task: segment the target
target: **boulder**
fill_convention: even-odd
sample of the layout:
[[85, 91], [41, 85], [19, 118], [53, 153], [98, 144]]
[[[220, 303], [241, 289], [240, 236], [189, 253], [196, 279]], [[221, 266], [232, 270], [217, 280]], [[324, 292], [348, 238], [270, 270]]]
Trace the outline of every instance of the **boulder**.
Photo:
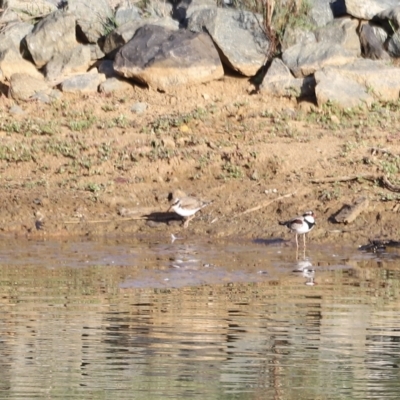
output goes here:
[[39, 72], [33, 64], [23, 58], [18, 50], [11, 46], [10, 48], [4, 50], [0, 50], [0, 69], [2, 77], [0, 80], [10, 80], [12, 75], [18, 73], [30, 76], [39, 80], [43, 79], [43, 75]]
[[388, 41], [388, 51], [391, 56], [395, 57], [399, 57], [400, 55], [400, 30], [397, 30]]
[[114, 68], [118, 73], [127, 78], [131, 78], [152, 87], [162, 90], [182, 85], [198, 84], [221, 78], [224, 73], [218, 54], [209, 36], [204, 33], [195, 33], [184, 30], [175, 31], [154, 25], [145, 25], [137, 31], [136, 35], [124, 46], [119, 50], [115, 58]]
[[43, 77], [42, 78], [34, 77], [30, 75], [23, 73], [14, 73], [10, 79], [10, 89], [9, 93], [13, 99], [26, 101], [31, 99], [35, 95], [40, 92], [50, 92], [51, 89], [45, 81]]
[[146, 4], [145, 13], [146, 13], [153, 17], [157, 17], [162, 18], [170, 16], [172, 16], [173, 7], [172, 2], [168, 2], [163, 0], [153, 0], [145, 3]]
[[60, 54], [76, 46], [77, 44], [75, 36], [75, 31], [76, 19], [74, 15], [60, 11], [56, 11], [41, 20], [35, 27], [31, 33], [26, 36], [26, 41], [27, 47], [37, 67], [41, 68], [49, 62], [55, 55]]
[[145, 25], [157, 25], [174, 30], [178, 30], [179, 26], [178, 22], [169, 17], [163, 18], [155, 18], [151, 17], [153, 18], [142, 19], [130, 21], [114, 30], [106, 36], [103, 46], [103, 50], [107, 57], [113, 59], [116, 53], [120, 48], [131, 40], [135, 34], [138, 29]]
[[346, 14], [346, 9], [345, 0], [338, 0], [334, 1], [330, 0], [310, 0], [309, 3], [310, 11], [309, 9], [308, 15], [312, 23], [319, 27], [325, 26], [326, 25], [334, 20], [334, 18], [342, 16]]
[[355, 81], [340, 74], [340, 73], [337, 69], [325, 68], [316, 72], [315, 75], [316, 84], [315, 93], [318, 105], [319, 106], [329, 102], [334, 104], [343, 108], [351, 108], [367, 104], [369, 107], [374, 101], [374, 97], [368, 93], [365, 86], [356, 82]]
[[90, 49], [91, 59], [92, 61], [99, 60], [105, 57], [105, 53], [104, 53], [98, 43], [94, 44], [90, 44], [86, 45]]
[[67, 8], [76, 18], [79, 31], [82, 35], [82, 40], [83, 40], [89, 43], [96, 43], [100, 38], [104, 36], [115, 27], [115, 23], [113, 21], [113, 12], [107, 0], [68, 0], [68, 4]]
[[346, 9], [348, 14], [354, 17], [365, 20], [370, 20], [377, 16], [381, 12], [399, 5], [398, 0], [345, 0]]
[[66, 79], [60, 85], [60, 87], [63, 92], [76, 93], [90, 93], [97, 92], [100, 84], [106, 80], [105, 75], [94, 72], [88, 72], [88, 73], [76, 75]]
[[57, 10], [57, 6], [51, 1], [45, 0], [3, 0], [0, 4], [2, 7], [2, 9], [10, 11], [18, 15], [18, 18], [24, 21], [32, 21], [32, 18], [42, 17], [47, 14], [48, 14]]
[[282, 55], [282, 59], [296, 77], [304, 77], [312, 74], [326, 66], [338, 66], [353, 62], [356, 57], [353, 51], [347, 50], [338, 44], [333, 44], [330, 42], [316, 42], [318, 43], [298, 44], [287, 49]]
[[376, 18], [382, 20], [390, 22], [390, 27], [395, 29], [394, 34], [390, 38], [388, 42], [387, 47], [389, 54], [395, 57], [399, 57], [400, 55], [400, 5], [392, 8], [387, 9], [377, 14]]
[[360, 30], [359, 37], [363, 55], [367, 58], [374, 60], [383, 59], [390, 59], [389, 54], [385, 51], [384, 46], [384, 40], [377, 36], [375, 27], [370, 22], [361, 24]]
[[68, 75], [82, 73], [87, 71], [91, 63], [91, 50], [89, 46], [79, 44], [71, 49], [66, 49], [63, 53], [57, 54], [47, 63], [44, 70], [46, 78], [49, 80], [59, 80]]
[[117, 27], [124, 25], [124, 24], [132, 21], [135, 20], [141, 19], [141, 14], [142, 14], [141, 10], [132, 4], [128, 3], [129, 4], [123, 4], [119, 6], [116, 10], [114, 18]]
[[263, 93], [278, 97], [306, 97], [314, 94], [315, 84], [314, 77], [298, 78], [294, 78], [289, 69], [279, 58], [275, 58], [272, 62], [270, 67], [267, 72], [259, 89]]
[[112, 60], [104, 59], [98, 63], [98, 72], [104, 74], [106, 77], [107, 78], [119, 77], [120, 75], [115, 71], [114, 67], [114, 63]]
[[181, 0], [176, 6], [173, 12], [173, 17], [179, 21], [182, 25], [186, 27], [188, 20], [194, 12], [217, 7], [217, 3], [216, 0]]
[[107, 94], [116, 92], [121, 91], [132, 90], [132, 84], [129, 82], [125, 80], [112, 77], [100, 84], [99, 88], [99, 92]]
[[328, 101], [334, 101], [345, 107], [350, 107], [364, 103], [370, 104], [373, 101], [398, 101], [400, 90], [400, 69], [391, 65], [384, 61], [374, 61], [367, 59], [359, 59], [352, 63], [338, 68], [331, 67], [325, 68], [315, 74], [317, 85], [315, 90], [318, 103], [320, 105]]
[[357, 33], [357, 29], [359, 24], [356, 20], [345, 17], [347, 18], [343, 18], [337, 19], [324, 26], [320, 28], [315, 31], [315, 35], [317, 42], [324, 43], [329, 43], [329, 42], [341, 45], [342, 48], [348, 50], [353, 53], [354, 56], [359, 57], [361, 54], [361, 50], [359, 37]]
[[390, 65], [390, 62], [382, 60], [383, 61], [374, 61], [367, 59], [357, 59], [356, 61], [337, 69], [341, 75], [363, 85], [367, 89], [369, 93], [373, 94], [376, 100], [385, 101], [396, 101], [399, 99], [400, 87], [400, 68]]
[[224, 64], [233, 70], [238, 72], [246, 76], [253, 76], [264, 63], [269, 49], [270, 43], [263, 29], [264, 23], [261, 15], [239, 10], [216, 8], [207, 9], [193, 12], [188, 21], [188, 29], [194, 32], [201, 32], [205, 30], [210, 35], [220, 54], [221, 59]]
[[393, 7], [384, 9], [384, 10], [378, 13], [375, 17], [376, 19], [385, 20], [391, 21], [394, 25], [397, 30], [400, 26], [400, 5], [397, 4], [400, 2], [396, 1], [397, 5]]
[[293, 28], [289, 28], [285, 29], [284, 36], [283, 36], [281, 45], [282, 47], [282, 51], [284, 51], [296, 44], [301, 44], [316, 43], [317, 41], [314, 32], [302, 27], [295, 27]]
[[12, 47], [18, 51], [19, 51], [22, 42], [26, 35], [32, 32], [34, 26], [30, 23], [26, 22], [15, 22], [7, 25], [3, 28], [0, 34], [0, 50], [5, 50], [8, 48]]

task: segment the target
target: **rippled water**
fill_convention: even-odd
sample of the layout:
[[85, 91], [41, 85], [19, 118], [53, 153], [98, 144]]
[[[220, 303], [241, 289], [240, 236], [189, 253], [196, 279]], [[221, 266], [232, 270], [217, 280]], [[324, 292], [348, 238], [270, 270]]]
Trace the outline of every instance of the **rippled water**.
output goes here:
[[400, 259], [397, 253], [368, 254], [349, 248], [310, 245], [305, 258], [301, 253], [297, 261], [294, 246], [279, 242], [199, 242], [179, 239], [172, 243], [164, 238], [93, 242], [31, 242], [3, 240], [0, 244], [0, 398], [13, 399], [57, 398], [84, 399], [289, 399], [396, 399], [400, 397]]

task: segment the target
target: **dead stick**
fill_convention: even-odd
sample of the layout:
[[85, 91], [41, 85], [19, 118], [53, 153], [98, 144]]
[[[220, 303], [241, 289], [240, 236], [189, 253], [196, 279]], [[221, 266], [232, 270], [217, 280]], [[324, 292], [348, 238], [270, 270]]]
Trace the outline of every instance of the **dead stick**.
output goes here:
[[256, 211], [262, 208], [264, 208], [271, 204], [284, 198], [290, 197], [294, 195], [297, 191], [298, 190], [294, 191], [294, 192], [280, 196], [272, 200], [267, 201], [257, 206], [246, 210], [234, 216], [234, 218]]
[[391, 183], [385, 175], [381, 178], [383, 186], [387, 189], [394, 192], [400, 192], [400, 186], [397, 186]]
[[145, 217], [132, 217], [128, 218], [124, 218], [112, 220], [113, 219], [105, 220], [85, 220], [67, 221], [63, 221], [64, 224], [70, 224], [89, 223], [103, 223], [116, 222], [120, 222], [136, 220], [141, 220], [148, 219]]
[[313, 179], [309, 182], [314, 183], [326, 183], [343, 182], [355, 180], [360, 179], [375, 180], [379, 179], [377, 176], [369, 174], [365, 175], [354, 175], [350, 176], [334, 177], [325, 178], [317, 179]]
[[384, 174], [381, 178], [375, 175], [353, 175], [355, 176], [334, 177], [318, 179], [311, 180], [311, 183], [327, 183], [342, 182], [354, 180], [359, 179], [363, 179], [375, 181], [376, 180], [380, 180], [383, 186], [384, 187], [389, 190], [393, 192], [400, 193], [400, 186], [392, 184]]

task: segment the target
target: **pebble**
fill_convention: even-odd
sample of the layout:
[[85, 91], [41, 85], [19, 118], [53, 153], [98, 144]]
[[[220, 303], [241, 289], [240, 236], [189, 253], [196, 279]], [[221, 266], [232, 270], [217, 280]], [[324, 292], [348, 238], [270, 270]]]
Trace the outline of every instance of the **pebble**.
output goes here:
[[133, 104], [131, 108], [131, 111], [139, 114], [143, 113], [147, 110], [148, 106], [148, 104], [143, 102], [138, 102], [134, 104]]

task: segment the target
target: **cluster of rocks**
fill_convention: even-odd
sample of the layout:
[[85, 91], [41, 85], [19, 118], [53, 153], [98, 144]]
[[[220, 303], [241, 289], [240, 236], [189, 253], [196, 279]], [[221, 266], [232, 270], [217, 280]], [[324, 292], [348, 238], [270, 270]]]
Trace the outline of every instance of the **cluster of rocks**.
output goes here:
[[[126, 88], [137, 82], [165, 92], [176, 86], [198, 84], [221, 78], [228, 69], [248, 77], [254, 76], [264, 64], [271, 44], [261, 15], [231, 7], [231, 0], [224, 0], [223, 7], [217, 7], [217, 0], [183, 0], [179, 3], [153, 0], [144, 11], [126, 0], [114, 8], [109, 0], [0, 0], [0, 89], [15, 99], [50, 101], [65, 92], [89, 93], [99, 91], [108, 93]], [[400, 6], [398, 0], [308, 0], [310, 4], [306, 25], [286, 28], [282, 43], [282, 56], [273, 60], [258, 89], [270, 95], [296, 97], [315, 96], [319, 105], [334, 101], [345, 108], [378, 101], [392, 101], [398, 99], [400, 91], [400, 69], [393, 65], [393, 59], [400, 56]]]

